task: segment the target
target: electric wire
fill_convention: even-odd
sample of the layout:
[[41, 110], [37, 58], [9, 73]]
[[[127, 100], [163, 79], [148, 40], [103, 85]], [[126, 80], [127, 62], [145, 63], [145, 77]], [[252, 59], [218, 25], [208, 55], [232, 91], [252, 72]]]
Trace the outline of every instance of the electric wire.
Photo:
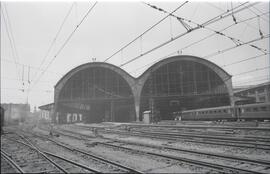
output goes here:
[[[38, 71], [43, 71], [46, 70], [35, 66], [28, 65], [20, 63], [17, 63], [18, 66], [28, 66], [32, 69], [36, 69]], [[1, 61], [13, 64], [16, 64], [12, 61], [7, 59], [1, 58]], [[50, 73], [55, 75], [59, 74], [59, 72], [51, 71], [46, 71], [46, 73]], [[60, 74], [63, 75], [65, 74]]]
[[[66, 39], [64, 43], [56, 53], [54, 57], [53, 58], [46, 67], [44, 71], [42, 71], [40, 75], [37, 79], [33, 84], [32, 88], [37, 84], [43, 75], [47, 70], [53, 62], [61, 52], [67, 44], [72, 37], [79, 27], [83, 22], [86, 18], [96, 5], [98, 2], [96, 1], [88, 10], [77, 26], [75, 28], [70, 34], [67, 39]], [[31, 90], [29, 87], [29, 91]]]
[[[120, 52], [134, 42], [138, 39], [142, 37], [145, 34], [151, 30], [163, 21], [171, 15], [168, 15], [164, 17], [160, 20], [145, 31], [141, 34], [128, 43], [122, 47], [117, 51], [110, 56], [103, 61], [106, 62], [114, 56]], [[169, 14], [171, 14], [175, 12], [185, 5], [185, 4], [189, 2], [187, 1], [186, 1], [183, 3], [178, 7]]]
[[269, 53], [265, 54], [263, 54], [250, 57], [242, 60], [238, 61], [223, 65], [220, 67], [225, 67], [237, 64], [248, 61], [254, 59], [264, 56], [269, 55]]
[[[209, 5], [223, 12], [224, 10], [216, 6], [212, 3], [207, 2]], [[249, 26], [249, 27], [254, 29], [257, 30], [258, 30], [258, 28], [253, 26], [250, 24], [245, 22], [245, 24]], [[238, 15], [238, 19], [240, 19], [241, 21], [241, 19]], [[251, 6], [251, 8], [253, 7], [255, 6]], [[257, 16], [261, 16], [263, 15], [259, 15]], [[268, 14], [270, 13], [268, 12], [267, 12]], [[265, 33], [264, 31], [263, 33]], [[263, 13], [262, 12], [262, 14], [263, 14]]]
[[20, 73], [18, 67], [18, 61], [16, 57], [15, 49], [10, 35], [9, 31], [8, 27], [9, 28], [6, 20], [7, 20], [4, 14], [3, 8], [1, 6], [1, 11], [4, 23], [6, 27], [5, 27], [7, 34], [11, 49], [12, 55], [13, 60], [15, 64], [17, 75], [19, 77], [20, 77]]
[[249, 73], [263, 70], [268, 69], [270, 68], [270, 66], [265, 66], [267, 67], [258, 68], [248, 71], [243, 72], [233, 75], [233, 77], [245, 74]]
[[[242, 60], [233, 62], [228, 64], [222, 65], [220, 66], [224, 68], [230, 66], [244, 62], [254, 59], [268, 55], [270, 54], [268, 53], [264, 54], [262, 54], [246, 58]], [[132, 73], [149, 65], [152, 65], [157, 62], [168, 57], [169, 56], [164, 56], [166, 57], [163, 57], [155, 61], [150, 63], [138, 68], [139, 69], [136, 69], [130, 72], [131, 73]]]
[[[204, 58], [208, 60], [208, 59], [217, 55], [222, 54], [226, 52], [236, 48], [239, 47], [252, 43], [258, 41], [263, 40], [269, 38], [270, 34], [267, 35], [265, 35], [262, 39], [261, 37], [245, 42], [231, 47], [224, 49], [223, 50], [208, 54], [208, 55], [202, 57]], [[257, 48], [258, 49], [262, 49], [254, 45], [252, 46]], [[264, 50], [262, 51], [266, 51], [268, 50]], [[265, 53], [265, 54], [269, 54], [267, 53], [269, 52]]]
[[[258, 14], [251, 9], [247, 9], [253, 13], [253, 14], [258, 15]], [[268, 23], [269, 23], [269, 20], [265, 20], [264, 18], [260, 18], [263, 20]]]
[[10, 21], [10, 19], [7, 8], [4, 2], [3, 4], [3, 8], [6, 14], [6, 18], [7, 18], [6, 20], [10, 30], [11, 41], [12, 40], [15, 53], [16, 57], [18, 60], [19, 61], [20, 59], [16, 45], [16, 42], [15, 41], [13, 32], [12, 27]]
[[[226, 14], [231, 11], [229, 10], [228, 12], [222, 13], [222, 14], [215, 17], [194, 28], [191, 29], [186, 32], [180, 34], [175, 37], [170, 39], [171, 40], [166, 41], [155, 47], [145, 52], [140, 55], [133, 58], [129, 60], [123, 64], [120, 65], [120, 67], [122, 67], [148, 54], [166, 45], [171, 42], [184, 36], [192, 31], [196, 30], [200, 28], [204, 28], [206, 26], [216, 22], [229, 16], [232, 13]], [[233, 13], [235, 13], [239, 12], [247, 8], [245, 5], [244, 8], [238, 9], [238, 10]], [[240, 5], [234, 8], [238, 8], [242, 6], [247, 3], [244, 3]]]
[[[188, 46], [182, 47], [182, 48], [158, 59], [153, 62], [147, 64], [136, 69], [132, 71], [129, 71], [129, 73], [133, 73], [145, 67], [153, 64], [159, 61], [169, 57], [175, 54], [178, 54], [184, 50], [201, 42], [212, 37], [213, 36], [217, 34], [215, 33], [213, 33], [209, 35], [198, 40], [199, 41], [191, 42], [193, 43], [186, 45]], [[255, 17], [251, 17], [240, 21], [239, 20], [237, 24], [234, 23], [218, 31], [220, 32], [224, 31], [236, 25], [240, 25], [238, 24], [249, 21], [254, 19], [258, 17], [257, 16], [253, 16]], [[266, 13], [259, 15], [262, 16], [267, 14], [270, 12], [264, 12]], [[263, 55], [269, 54], [267, 53], [264, 54], [260, 55], [259, 57]], [[251, 58], [246, 58], [249, 59]]]
[[[242, 75], [251, 73], [264, 70], [269, 69], [270, 69], [270, 66], [266, 66], [266, 67], [257, 68], [252, 70], [246, 71], [236, 74], [232, 75], [232, 78], [234, 78], [238, 76], [241, 76]], [[2, 88], [1, 87], [1, 91], [2, 89], [7, 90], [22, 90], [24, 89], [18, 88], [7, 88], [9, 87], [5, 88], [6, 87]], [[44, 89], [38, 89], [38, 91], [52, 92], [52, 90]], [[234, 81], [234, 83], [241, 82], [246, 82], [244, 81]], [[265, 76], [258, 76], [258, 78], [261, 77], [267, 77]]]
[[[218, 31], [206, 26], [204, 26], [204, 28], [213, 32], [216, 34], [220, 35], [229, 39], [235, 43], [236, 45], [241, 44], [244, 42], [239, 39], [237, 39], [227, 35], [219, 31]], [[181, 23], [188, 31], [192, 29], [191, 28], [187, 23], [184, 23], [184, 21], [189, 22], [198, 26], [201, 25], [197, 23], [192, 21], [192, 20], [176, 16], [176, 15], [171, 14], [169, 15], [175, 18], [181, 22]], [[167, 11], [159, 7], [154, 6], [148, 3], [145, 3], [152, 8], [156, 9], [165, 13], [169, 13]], [[266, 50], [264, 50], [251, 44], [247, 44], [253, 48], [257, 49], [265, 54]], [[232, 15], [235, 22], [233, 23], [237, 24], [236, 20], [234, 16], [233, 7], [232, 9]], [[262, 38], [263, 36], [263, 35], [259, 29], [261, 36]], [[256, 16], [258, 17], [257, 13]]]
[[[59, 28], [56, 33], [56, 34], [50, 44], [48, 49], [45, 54], [45, 55], [42, 60], [38, 68], [39, 69], [40, 69], [47, 58], [49, 54], [51, 51], [51, 50], [56, 42], [56, 40], [57, 40], [59, 36], [61, 31], [62, 31], [63, 27], [67, 20], [75, 4], [75, 2], [73, 2], [67, 13], [64, 18]], [[37, 75], [37, 70], [35, 74]], [[36, 75], [35, 77], [32, 79], [35, 79]]]

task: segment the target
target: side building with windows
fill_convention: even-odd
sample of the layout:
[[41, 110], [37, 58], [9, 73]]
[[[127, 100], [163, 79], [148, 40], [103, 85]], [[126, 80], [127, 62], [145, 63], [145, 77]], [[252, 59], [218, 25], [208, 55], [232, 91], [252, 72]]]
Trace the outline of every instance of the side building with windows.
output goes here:
[[235, 91], [234, 94], [235, 97], [243, 98], [247, 99], [237, 103], [236, 104], [256, 103], [265, 103], [270, 102], [270, 82], [266, 82], [257, 85], [245, 87], [242, 87], [242, 89]]

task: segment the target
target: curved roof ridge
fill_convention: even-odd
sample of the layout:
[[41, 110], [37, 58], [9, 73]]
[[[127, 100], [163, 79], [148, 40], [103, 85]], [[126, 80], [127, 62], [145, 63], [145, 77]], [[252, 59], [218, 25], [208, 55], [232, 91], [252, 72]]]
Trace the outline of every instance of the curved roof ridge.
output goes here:
[[139, 79], [150, 71], [157, 66], [162, 64], [166, 64], [172, 62], [173, 59], [178, 59], [190, 57], [194, 59], [194, 58], [200, 61], [205, 61], [205, 63], [210, 64], [216, 67], [228, 76], [232, 77], [233, 76], [228, 73], [222, 68], [216, 64], [210, 61], [196, 56], [188, 55], [176, 55], [178, 56], [174, 56], [163, 59], [155, 63], [146, 69], [141, 75], [136, 78], [137, 79]]
[[70, 70], [63, 76], [58, 80], [55, 86], [55, 87], [58, 86], [59, 83], [67, 76], [72, 73], [76, 70], [84, 67], [88, 65], [90, 66], [91, 65], [95, 66], [93, 65], [96, 64], [96, 67], [102, 67], [98, 65], [103, 65], [110, 66], [119, 70], [125, 74], [126, 75], [133, 79], [136, 79], [127, 72], [123, 69], [113, 64], [108, 63], [104, 62], [87, 62], [89, 63], [85, 63], [73, 68]]

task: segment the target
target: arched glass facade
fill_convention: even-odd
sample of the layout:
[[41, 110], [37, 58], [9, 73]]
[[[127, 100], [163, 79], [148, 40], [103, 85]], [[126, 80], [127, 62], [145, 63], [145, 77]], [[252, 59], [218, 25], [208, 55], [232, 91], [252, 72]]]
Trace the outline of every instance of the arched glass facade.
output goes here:
[[157, 69], [151, 73], [144, 85], [141, 94], [141, 103], [140, 105], [141, 113], [148, 109], [152, 107], [160, 113], [162, 119], [172, 119], [172, 112], [191, 109], [198, 108], [214, 107], [219, 106], [230, 105], [230, 99], [227, 88], [223, 80], [211, 69], [205, 65], [196, 62], [194, 61], [180, 60], [165, 64]]
[[77, 117], [81, 119], [80, 121], [90, 123], [106, 121], [123, 122], [137, 121], [142, 120], [143, 111], [157, 111], [163, 120], [168, 120], [173, 119], [173, 112], [199, 108], [215, 107], [229, 105], [232, 103], [232, 95], [231, 76], [215, 64], [203, 59], [192, 56], [175, 56], [161, 61], [148, 68], [140, 77], [134, 78], [120, 68], [110, 64], [99, 62], [87, 63], [75, 68], [65, 75], [55, 86], [55, 97], [54, 122], [63, 123], [76, 122]]
[[[74, 113], [82, 114], [85, 122], [93, 122], [110, 121], [127, 122], [134, 118], [129, 117], [134, 117], [133, 96], [130, 86], [128, 84], [122, 76], [110, 69], [102, 67], [92, 67], [80, 71], [73, 75], [65, 84], [61, 90], [59, 95], [58, 104], [58, 109], [62, 114], [66, 115]], [[69, 120], [67, 118], [61, 121], [64, 122]]]

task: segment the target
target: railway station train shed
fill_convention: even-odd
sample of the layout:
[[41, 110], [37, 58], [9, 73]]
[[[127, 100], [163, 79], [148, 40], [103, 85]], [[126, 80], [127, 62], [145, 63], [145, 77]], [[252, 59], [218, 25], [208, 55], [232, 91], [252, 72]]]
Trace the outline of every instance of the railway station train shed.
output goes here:
[[161, 60], [150, 67], [140, 76], [136, 78], [133, 77], [119, 67], [103, 62], [92, 62], [81, 65], [73, 69], [61, 78], [55, 86], [54, 103], [54, 121], [61, 123], [73, 122], [69, 118], [72, 114], [80, 115], [83, 122], [91, 123], [104, 121], [127, 122], [142, 120], [142, 115], [144, 111], [151, 110], [159, 113], [162, 120], [168, 120], [173, 119], [172, 113], [178, 111], [192, 109], [222, 106], [234, 104], [231, 76], [221, 68], [212, 62], [194, 56], [180, 55]]

